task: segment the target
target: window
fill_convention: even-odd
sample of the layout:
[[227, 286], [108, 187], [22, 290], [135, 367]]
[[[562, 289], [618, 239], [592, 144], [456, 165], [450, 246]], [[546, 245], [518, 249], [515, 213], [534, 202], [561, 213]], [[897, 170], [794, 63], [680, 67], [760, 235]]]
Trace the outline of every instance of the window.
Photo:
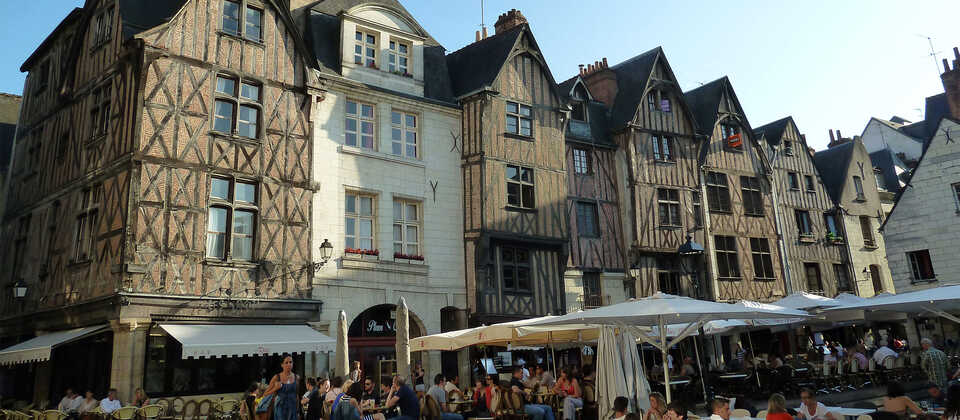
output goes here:
[[376, 67], [377, 38], [377, 35], [362, 31], [355, 31], [354, 54], [354, 63], [368, 67]]
[[29, 214], [19, 219], [19, 224], [13, 248], [14, 253], [13, 266], [10, 272], [12, 277], [10, 282], [15, 282], [22, 279], [21, 272], [25, 266], [25, 259], [28, 248], [27, 245], [30, 235], [30, 225], [31, 217]]
[[708, 206], [711, 212], [729, 212], [731, 207], [729, 191], [726, 175], [722, 173], [714, 172], [709, 172], [706, 177]]
[[800, 188], [799, 180], [799, 176], [797, 173], [791, 172], [789, 173], [788, 174], [789, 184], [789, 188], [792, 190], [799, 190]]
[[391, 124], [392, 154], [412, 158], [418, 158], [417, 121], [417, 116], [413, 114], [395, 111], [391, 111]]
[[73, 262], [79, 262], [88, 261], [94, 258], [93, 251], [98, 225], [98, 213], [100, 202], [101, 186], [95, 185], [83, 190], [80, 194], [77, 211], [74, 244]]
[[410, 46], [408, 43], [392, 40], [389, 42], [388, 61], [388, 68], [391, 73], [397, 73], [402, 75], [409, 74], [408, 70], [410, 57]]
[[507, 133], [516, 134], [527, 137], [532, 136], [532, 107], [514, 102], [506, 101], [506, 129]]
[[856, 194], [856, 200], [865, 200], [865, 198], [862, 180], [859, 176], [854, 176], [853, 178]]
[[213, 130], [218, 132], [237, 135], [243, 137], [255, 139], [259, 137], [259, 126], [261, 91], [261, 86], [247, 81], [243, 81], [229, 75], [218, 75], [216, 79], [215, 98], [215, 109], [213, 125]]
[[34, 93], [38, 95], [44, 91], [49, 83], [50, 69], [49, 61], [45, 60], [40, 64], [36, 67], [35, 74], [36, 80]]
[[96, 47], [105, 44], [112, 38], [113, 26], [113, 12], [114, 14], [113, 6], [110, 6], [97, 15], [94, 21], [94, 26], [93, 31], [94, 35], [93, 42], [93, 46]]
[[883, 286], [882, 281], [880, 275], [879, 266], [875, 265], [870, 265], [869, 270], [875, 295], [883, 292]]
[[375, 206], [376, 200], [374, 196], [351, 192], [347, 192], [345, 196], [345, 247], [353, 249], [370, 250], [375, 250]]
[[737, 280], [741, 277], [737, 252], [736, 238], [731, 236], [714, 236], [716, 251], [716, 255], [719, 277], [720, 280]]
[[[244, 38], [258, 42], [262, 42], [262, 36], [263, 10], [250, 6], [243, 7], [239, 1], [225, 0], [224, 5], [222, 19], [222, 31], [228, 34], [236, 36], [243, 36]], [[243, 22], [241, 27], [241, 10], [245, 10]]]
[[827, 230], [827, 234], [831, 236], [836, 239], [842, 239], [840, 235], [839, 230], [837, 226], [836, 216], [831, 213], [825, 213], [824, 216], [825, 225]]
[[674, 295], [683, 295], [680, 273], [675, 264], [672, 260], [665, 258], [659, 258], [656, 260], [657, 270], [657, 274], [658, 290], [663, 293]]
[[819, 294], [823, 294], [824, 291], [821, 276], [819, 265], [815, 263], [804, 263], [804, 269], [807, 285], [807, 292]]
[[740, 179], [743, 198], [744, 214], [750, 216], [764, 216], [764, 203], [759, 178], [755, 177], [749, 177], [741, 176]]
[[742, 150], [743, 140], [741, 130], [738, 125], [727, 123], [723, 123], [721, 126], [721, 132], [725, 148], [737, 151]]
[[596, 203], [576, 202], [577, 222], [579, 236], [586, 237], [600, 237], [598, 217], [598, 209]]
[[586, 149], [574, 148], [573, 151], [573, 158], [575, 173], [578, 174], [589, 174], [592, 172], [591, 157], [589, 153]]
[[872, 227], [870, 217], [866, 216], [859, 216], [859, 220], [863, 237], [864, 242], [864, 246], [869, 247], [877, 247], [873, 234]]
[[814, 179], [813, 177], [809, 175], [805, 175], [804, 177], [806, 189], [807, 192], [815, 192], [815, 188]]
[[813, 231], [812, 222], [808, 211], [804, 210], [795, 210], [795, 215], [797, 226], [798, 232], [801, 237], [806, 237], [813, 236]]
[[213, 177], [210, 184], [206, 254], [208, 258], [227, 260], [252, 260], [254, 247], [257, 218], [257, 184], [251, 182], [219, 177]]
[[673, 151], [673, 141], [672, 137], [662, 136], [651, 136], [653, 148], [653, 153], [655, 161], [667, 161], [671, 162], [676, 160]]
[[665, 92], [658, 90], [652, 90], [647, 94], [648, 109], [651, 111], [659, 111], [668, 113], [672, 111], [672, 104], [670, 99]]
[[678, 227], [682, 226], [680, 215], [679, 190], [673, 189], [665, 189], [661, 188], [657, 190], [659, 221], [659, 226]]
[[572, 106], [571, 119], [576, 121], [585, 122], [587, 121], [586, 110], [586, 106], [584, 101], [580, 100], [581, 101], [575, 101], [571, 103]]
[[787, 156], [793, 156], [793, 142], [785, 139], [784, 144], [784, 154]]
[[375, 150], [375, 144], [374, 138], [375, 128], [375, 124], [374, 109], [373, 105], [347, 100], [346, 105], [345, 130], [345, 135], [344, 144], [348, 146], [359, 147], [366, 149]]
[[623, 281], [624, 294], [627, 299], [636, 299], [636, 282], [634, 278], [630, 278]]
[[420, 211], [421, 207], [419, 203], [405, 200], [394, 200], [393, 205], [393, 215], [394, 219], [393, 226], [393, 250], [395, 254], [403, 254], [411, 256], [421, 256], [421, 251], [420, 242], [421, 220]]
[[102, 136], [107, 134], [110, 118], [110, 100], [111, 92], [109, 81], [106, 85], [93, 91], [91, 98], [90, 124], [92, 137]]
[[507, 187], [507, 201], [509, 206], [526, 209], [535, 209], [534, 186], [533, 170], [529, 168], [511, 165], [507, 165], [506, 169]]
[[529, 260], [530, 251], [524, 248], [510, 247], [501, 247], [501, 269], [504, 292], [525, 293], [529, 293], [532, 291], [530, 279], [530, 265]]
[[696, 227], [703, 227], [701, 196], [699, 192], [694, 191], [692, 194], [692, 202], [694, 222]]
[[911, 252], [907, 252], [907, 258], [910, 264], [912, 276], [914, 282], [923, 281], [932, 281], [937, 280], [933, 269], [929, 251], [925, 249]]
[[750, 238], [751, 252], [753, 261], [754, 275], [755, 279], [760, 280], [772, 280], [776, 277], [773, 269], [771, 253], [768, 240], [765, 238]]
[[960, 212], [960, 183], [954, 183], [956, 184], [952, 184], [952, 188], [953, 198], [955, 199], [955, 203], [957, 211], [958, 212]]
[[847, 268], [845, 264], [833, 264], [834, 274], [837, 282], [837, 286], [838, 292], [853, 292], [852, 286]]

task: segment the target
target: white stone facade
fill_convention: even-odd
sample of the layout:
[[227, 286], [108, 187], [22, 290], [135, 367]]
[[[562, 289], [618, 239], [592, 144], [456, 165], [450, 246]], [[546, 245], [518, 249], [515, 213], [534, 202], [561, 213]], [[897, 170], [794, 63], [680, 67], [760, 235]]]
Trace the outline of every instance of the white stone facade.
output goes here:
[[[943, 119], [919, 165], [884, 226], [888, 260], [898, 293], [931, 287], [960, 284], [960, 260], [956, 256], [960, 238], [960, 198], [957, 191], [960, 187], [960, 124], [948, 119]], [[912, 264], [910, 253], [924, 250], [928, 251], [934, 277], [930, 278], [915, 265], [917, 256]]]
[[907, 135], [894, 128], [895, 124], [888, 122], [882, 122], [875, 118], [871, 118], [864, 130], [861, 137], [868, 154], [885, 149], [890, 149], [894, 154], [903, 153], [905, 159], [910, 160], [914, 160], [919, 159], [923, 148], [923, 143], [914, 138]]

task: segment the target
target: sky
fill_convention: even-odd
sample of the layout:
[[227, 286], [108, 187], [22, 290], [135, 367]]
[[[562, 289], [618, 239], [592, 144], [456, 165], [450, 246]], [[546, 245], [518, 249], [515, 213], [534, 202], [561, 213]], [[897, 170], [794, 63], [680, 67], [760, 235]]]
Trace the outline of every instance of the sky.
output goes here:
[[[921, 120], [925, 97], [944, 92], [939, 77], [943, 65], [930, 56], [929, 37], [939, 58], [953, 58], [952, 48], [960, 45], [960, 1], [815, 0], [799, 1], [738, 0], [733, 2], [681, 0], [665, 1], [629, 0], [485, 0], [483, 20], [491, 31], [498, 15], [512, 8], [520, 10], [528, 20], [557, 82], [576, 75], [579, 65], [607, 58], [610, 66], [658, 46], [662, 46], [684, 92], [725, 75], [729, 77], [753, 128], [792, 115], [811, 146], [822, 150], [829, 140], [828, 129], [838, 129], [845, 137], [860, 134], [870, 117], [891, 118], [894, 114], [913, 121]], [[0, 92], [20, 94], [24, 77], [18, 67], [80, 0], [0, 0]], [[481, 0], [400, 0], [424, 28], [451, 52], [473, 42], [481, 21]]]

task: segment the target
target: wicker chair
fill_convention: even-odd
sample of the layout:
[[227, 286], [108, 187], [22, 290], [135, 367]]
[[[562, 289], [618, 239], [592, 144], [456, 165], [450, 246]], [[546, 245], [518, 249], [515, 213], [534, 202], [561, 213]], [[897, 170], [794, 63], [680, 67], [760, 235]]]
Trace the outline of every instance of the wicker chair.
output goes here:
[[226, 399], [218, 401], [214, 405], [214, 416], [216, 419], [225, 420], [233, 418], [237, 415], [240, 406], [239, 401], [231, 399]]
[[199, 404], [194, 400], [190, 400], [185, 402], [179, 414], [181, 420], [192, 420], [198, 416], [198, 412]]
[[46, 410], [39, 414], [38, 420], [62, 420], [66, 418], [67, 414], [61, 411], [57, 410]]
[[421, 413], [421, 419], [426, 420], [440, 420], [442, 415], [442, 410], [438, 402], [430, 395], [425, 395], [423, 399], [421, 400], [422, 404]]
[[162, 406], [158, 404], [152, 404], [140, 408], [135, 412], [139, 418], [143, 420], [157, 420], [162, 415], [164, 411]]
[[128, 407], [122, 407], [118, 409], [113, 411], [110, 415], [111, 418], [115, 420], [133, 420], [137, 413], [138, 407], [126, 406]]

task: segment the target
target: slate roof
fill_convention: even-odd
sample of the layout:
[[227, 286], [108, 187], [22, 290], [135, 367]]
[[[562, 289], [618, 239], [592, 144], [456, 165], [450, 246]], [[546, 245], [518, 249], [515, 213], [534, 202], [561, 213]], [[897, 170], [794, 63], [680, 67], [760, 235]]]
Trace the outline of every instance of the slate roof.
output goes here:
[[897, 192], [901, 189], [900, 179], [896, 171], [895, 165], [904, 170], [908, 170], [907, 165], [894, 155], [890, 149], [885, 148], [869, 154], [872, 166], [880, 170], [877, 180], [881, 188], [891, 192]]
[[789, 116], [784, 118], [780, 119], [754, 129], [755, 136], [759, 138], [763, 136], [770, 145], [779, 145], [784, 132], [787, 126], [793, 117]]
[[41, 58], [43, 54], [51, 45], [56, 39], [60, 31], [68, 25], [82, 17], [83, 13], [83, 8], [74, 8], [55, 28], [41, 43], [37, 48], [24, 62], [20, 68], [21, 73], [29, 70], [37, 60]]
[[697, 124], [697, 131], [702, 134], [712, 135], [714, 126], [717, 119], [719, 106], [723, 95], [724, 84], [729, 83], [728, 78], [725, 76], [699, 87], [684, 93], [684, 98], [691, 109], [695, 120]]
[[164, 23], [174, 16], [183, 6], [187, 0], [120, 0], [118, 4], [118, 9], [122, 25], [121, 30], [124, 39], [132, 38], [136, 34]]
[[816, 152], [813, 157], [814, 163], [829, 194], [834, 203], [839, 203], [846, 180], [846, 176], [855, 145], [854, 140], [849, 142]]
[[945, 93], [936, 95], [925, 98], [925, 105], [924, 120], [908, 125], [901, 127], [900, 131], [915, 138], [920, 142], [926, 144], [935, 134], [942, 117], [949, 116], [949, 107]]
[[[341, 57], [341, 19], [339, 14], [361, 4], [380, 4], [397, 12], [412, 22], [417, 22], [397, 0], [324, 0], [312, 6], [307, 16], [307, 28], [305, 36], [309, 47], [324, 73], [342, 74]], [[428, 35], [424, 41], [424, 98], [450, 103], [454, 102], [444, 48], [434, 39]]]
[[0, 123], [0, 171], [4, 171], [8, 169], [10, 164], [16, 129], [16, 124]]
[[468, 45], [446, 56], [446, 62], [452, 84], [452, 92], [454, 97], [459, 97], [489, 86], [495, 81], [518, 38], [528, 26], [528, 24], [520, 24], [504, 32], [495, 34], [485, 39]]
[[616, 74], [618, 89], [610, 115], [610, 125], [614, 128], [620, 128], [632, 121], [640, 104], [642, 103], [646, 86], [657, 59], [662, 53], [662, 47], [657, 47], [609, 68]]

